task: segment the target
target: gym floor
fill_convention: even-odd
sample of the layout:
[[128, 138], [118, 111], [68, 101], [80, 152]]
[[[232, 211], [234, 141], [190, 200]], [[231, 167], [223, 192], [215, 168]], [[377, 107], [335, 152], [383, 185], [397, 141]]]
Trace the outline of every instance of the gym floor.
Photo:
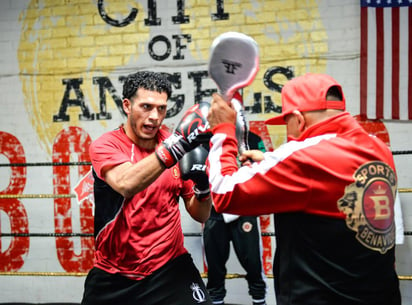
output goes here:
[[[244, 278], [239, 278], [237, 279], [230, 279], [226, 280], [226, 285], [227, 295], [225, 299], [225, 305], [252, 305], [252, 300], [248, 293], [248, 289], [246, 281]], [[273, 278], [266, 278], [268, 289], [266, 300], [266, 305], [276, 305], [274, 291]]]

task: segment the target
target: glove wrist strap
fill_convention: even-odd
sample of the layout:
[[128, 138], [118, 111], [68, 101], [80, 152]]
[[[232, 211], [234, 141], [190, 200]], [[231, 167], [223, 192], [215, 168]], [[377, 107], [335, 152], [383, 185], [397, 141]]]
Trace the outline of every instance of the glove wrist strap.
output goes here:
[[167, 168], [169, 168], [176, 164], [177, 162], [173, 156], [166, 147], [162, 144], [161, 144], [157, 146], [155, 152], [156, 156], [163, 165]]
[[204, 201], [210, 198], [210, 189], [208, 188], [205, 190], [199, 190], [194, 184], [193, 189], [194, 193], [197, 200], [202, 201]]

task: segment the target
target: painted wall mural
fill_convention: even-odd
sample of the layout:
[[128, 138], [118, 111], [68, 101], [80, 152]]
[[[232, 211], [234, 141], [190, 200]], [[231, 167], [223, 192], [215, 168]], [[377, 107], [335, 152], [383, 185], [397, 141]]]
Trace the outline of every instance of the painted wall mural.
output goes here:
[[[52, 185], [54, 208], [50, 220], [54, 219], [55, 249], [59, 263], [66, 272], [85, 272], [91, 267], [93, 254], [93, 202], [88, 198], [73, 206], [73, 189], [90, 171], [88, 148], [92, 140], [102, 133], [118, 126], [125, 118], [122, 109], [121, 87], [125, 76], [137, 70], [153, 70], [167, 74], [173, 85], [174, 91], [169, 104], [165, 127], [172, 129], [187, 108], [198, 102], [208, 100], [216, 87], [208, 76], [207, 67], [210, 46], [215, 37], [226, 31], [238, 31], [250, 35], [258, 42], [260, 50], [260, 69], [253, 84], [242, 91], [247, 116], [250, 122], [250, 129], [261, 136], [269, 151], [284, 141], [283, 129], [275, 126], [269, 129], [262, 121], [280, 110], [280, 91], [285, 81], [305, 72], [325, 72], [326, 61], [322, 59], [328, 47], [326, 32], [319, 18], [316, 1], [307, 1], [303, 4], [296, 1], [142, 1], [101, 0], [97, 1], [70, 1], [32, 0], [20, 15], [21, 32], [17, 54], [25, 109], [38, 138], [36, 142], [46, 154], [44, 162], [52, 161], [52, 179], [42, 182], [40, 189], [51, 189], [43, 184]], [[0, 271], [19, 271], [28, 255], [30, 238], [13, 236], [7, 250], [0, 253]], [[29, 234], [29, 217], [20, 198], [1, 199], [0, 209], [6, 213], [13, 232]], [[23, 147], [12, 134], [2, 132], [2, 153], [13, 163], [26, 163], [28, 147]], [[39, 183], [39, 181], [27, 181], [25, 166], [11, 166], [12, 173], [9, 186], [1, 194], [23, 194], [26, 183]], [[265, 272], [271, 274], [272, 248], [270, 236], [263, 237]], [[75, 217], [73, 209], [78, 209], [81, 239], [80, 252], [74, 245], [74, 239], [68, 235], [75, 233], [72, 223]], [[271, 225], [270, 216], [261, 216], [262, 231], [267, 231]], [[276, 10], [266, 11], [267, 6], [276, 7]], [[63, 165], [74, 163], [78, 166]]]
[[[412, 241], [409, 237], [412, 221], [410, 155], [412, 139], [411, 122], [403, 112], [410, 104], [404, 87], [399, 86], [399, 109], [402, 120], [367, 117], [361, 110], [361, 65], [366, 59], [362, 56], [361, 29], [363, 4], [376, 5], [375, 1], [261, 0], [126, 0], [0, 0], [0, 40], [0, 91], [0, 272], [1, 302], [78, 303], [81, 297], [85, 274], [93, 264], [93, 198], [88, 149], [92, 141], [105, 132], [118, 127], [125, 119], [122, 107], [122, 83], [128, 74], [140, 70], [151, 70], [167, 74], [174, 87], [163, 128], [172, 130], [188, 108], [201, 101], [208, 101], [217, 89], [207, 72], [209, 54], [212, 41], [219, 35], [228, 31], [242, 32], [254, 38], [259, 45], [260, 61], [259, 71], [253, 83], [241, 91], [250, 130], [262, 137], [267, 151], [274, 149], [285, 141], [285, 127], [264, 125], [264, 120], [281, 111], [280, 91], [287, 80], [307, 72], [331, 73], [342, 85], [346, 96], [348, 110], [370, 134], [380, 138], [389, 145], [394, 153], [405, 227], [404, 243], [397, 246], [397, 268], [401, 277], [403, 303], [411, 303]], [[182, 209], [182, 223], [186, 246], [200, 270], [205, 271], [201, 239], [201, 225], [190, 218]], [[270, 278], [275, 247], [273, 216], [260, 216], [262, 236], [264, 271]], [[383, 14], [384, 18], [392, 16], [399, 21], [400, 34], [407, 32], [412, 19], [412, 7], [404, 0], [392, 5], [406, 6], [401, 10], [395, 7], [394, 14]], [[379, 71], [380, 79], [392, 79], [393, 71], [371, 57], [369, 71]], [[243, 270], [238, 263], [236, 256], [231, 254], [228, 263], [228, 273], [242, 274]], [[408, 56], [408, 44], [400, 43], [400, 60]], [[405, 71], [412, 71], [409, 65], [400, 65], [401, 79], [405, 83]], [[372, 33], [367, 40], [371, 50], [379, 49], [371, 41]], [[374, 103], [373, 95], [368, 95], [368, 105]], [[368, 89], [373, 81], [376, 75], [368, 78]], [[390, 3], [380, 0], [379, 5]]]

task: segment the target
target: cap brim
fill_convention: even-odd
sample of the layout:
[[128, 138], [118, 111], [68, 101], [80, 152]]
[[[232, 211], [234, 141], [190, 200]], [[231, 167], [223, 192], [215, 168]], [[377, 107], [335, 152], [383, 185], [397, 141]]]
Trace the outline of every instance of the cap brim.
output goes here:
[[284, 119], [284, 115], [286, 114], [281, 114], [277, 116], [275, 116], [265, 121], [265, 124], [270, 125], [285, 125], [286, 123]]

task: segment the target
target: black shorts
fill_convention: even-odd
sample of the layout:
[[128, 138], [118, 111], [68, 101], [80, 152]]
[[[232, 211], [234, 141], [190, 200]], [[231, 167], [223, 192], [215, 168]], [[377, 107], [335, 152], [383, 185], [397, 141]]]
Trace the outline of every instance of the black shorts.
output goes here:
[[117, 274], [111, 274], [95, 267], [91, 269], [86, 278], [82, 305], [127, 305], [125, 304], [135, 305], [211, 305], [212, 303], [199, 272], [194, 264], [190, 254], [185, 254], [169, 262], [149, 276], [141, 280], [133, 280]]

